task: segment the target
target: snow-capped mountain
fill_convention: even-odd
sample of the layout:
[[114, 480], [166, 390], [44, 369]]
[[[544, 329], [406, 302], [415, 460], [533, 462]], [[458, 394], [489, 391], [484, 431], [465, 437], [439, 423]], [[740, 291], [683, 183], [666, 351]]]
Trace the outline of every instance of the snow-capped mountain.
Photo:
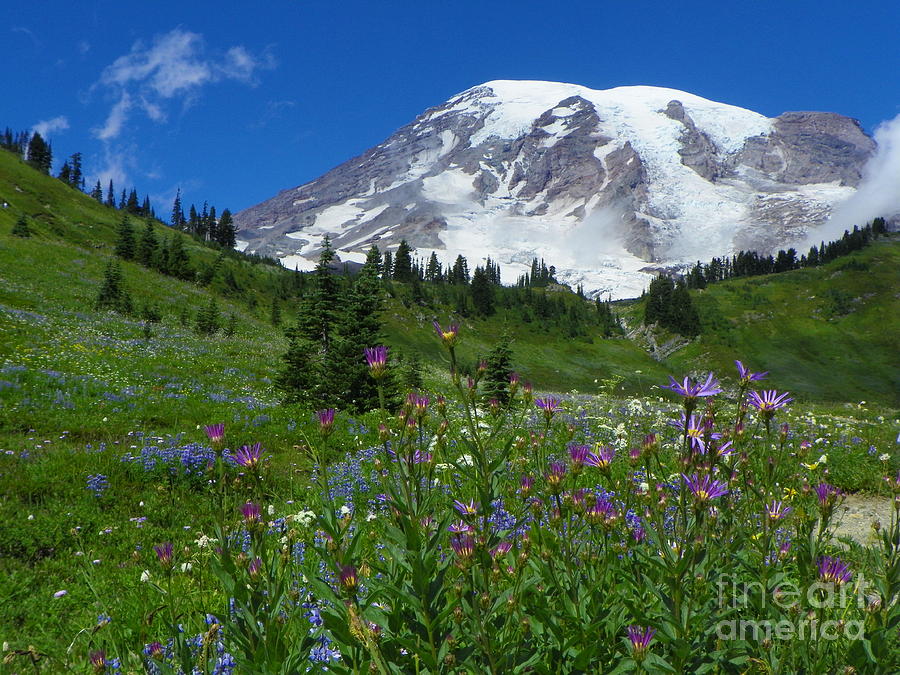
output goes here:
[[329, 234], [341, 260], [361, 262], [372, 243], [391, 251], [404, 237], [424, 259], [434, 251], [447, 264], [462, 253], [472, 268], [488, 256], [500, 263], [504, 281], [512, 284], [536, 256], [556, 266], [560, 280], [615, 298], [638, 295], [656, 270], [745, 249], [768, 250], [785, 246], [824, 221], [834, 205], [852, 196], [875, 146], [856, 121], [833, 113], [791, 112], [772, 118], [673, 89], [631, 85], [602, 91], [571, 84], [531, 81], [494, 81], [472, 88], [429, 110], [377, 146], [312, 181], [237, 214], [238, 236], [245, 249], [279, 257], [288, 268], [312, 269], [324, 236]]

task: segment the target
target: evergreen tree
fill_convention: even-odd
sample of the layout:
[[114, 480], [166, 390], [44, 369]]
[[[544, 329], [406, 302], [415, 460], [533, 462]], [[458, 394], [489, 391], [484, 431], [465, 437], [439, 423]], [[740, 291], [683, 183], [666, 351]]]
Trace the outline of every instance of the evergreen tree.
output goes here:
[[195, 273], [191, 265], [190, 257], [184, 248], [182, 237], [177, 234], [172, 237], [169, 247], [166, 264], [167, 274], [179, 279], [190, 281], [194, 281]]
[[84, 188], [84, 180], [82, 166], [82, 155], [79, 151], [71, 155], [71, 165], [70, 184], [75, 188], [81, 190]]
[[175, 200], [174, 200], [170, 222], [171, 226], [182, 231], [185, 225], [185, 219], [180, 192], [180, 188], [178, 188], [176, 194]]
[[123, 216], [117, 229], [117, 240], [115, 248], [115, 254], [120, 257], [126, 260], [131, 260], [135, 259], [136, 249], [134, 234], [130, 221], [126, 212]]
[[448, 281], [452, 284], [456, 284], [461, 285], [469, 283], [470, 277], [466, 258], [459, 254], [455, 261], [451, 271], [448, 275]]
[[392, 278], [393, 264], [393, 254], [389, 251], [385, 251], [383, 256], [382, 275], [383, 280], [389, 280]]
[[476, 268], [472, 278], [471, 289], [472, 301], [476, 312], [483, 316], [490, 316], [494, 311], [494, 298], [493, 289], [486, 270], [480, 266]]
[[281, 326], [281, 311], [279, 302], [277, 297], [273, 297], [272, 301], [271, 308], [270, 320], [273, 326]]
[[49, 175], [52, 164], [52, 148], [43, 138], [39, 132], [34, 132], [28, 144], [27, 157], [27, 162], [32, 166], [43, 173]]
[[140, 205], [138, 195], [136, 189], [132, 188], [131, 192], [130, 192], [126, 202], [126, 207], [127, 212], [133, 215], [140, 215]]
[[109, 309], [126, 314], [132, 313], [133, 307], [130, 296], [123, 286], [121, 269], [117, 260], [111, 259], [108, 264], [104, 273], [104, 278], [95, 301], [95, 306], [97, 310]]
[[58, 175], [58, 179], [63, 182], [70, 185], [71, 183], [71, 169], [68, 161], [65, 161], [62, 166]]
[[408, 282], [412, 280], [412, 250], [404, 238], [402, 239], [394, 256], [392, 275], [393, 279], [403, 282]]
[[103, 192], [100, 181], [98, 179], [94, 188], [92, 191], [90, 196], [94, 199], [99, 203], [103, 204]]
[[31, 236], [31, 232], [25, 215], [23, 213], [18, 219], [11, 230], [11, 234], [18, 237], [27, 238]]
[[142, 217], [148, 218], [152, 217], [153, 213], [152, 208], [150, 204], [149, 195], [144, 198], [141, 208], [140, 206], [139, 212]]
[[233, 249], [236, 245], [236, 231], [231, 212], [226, 208], [222, 213], [216, 228], [216, 241], [222, 246], [229, 249]]
[[435, 252], [432, 252], [425, 269], [425, 280], [432, 282], [439, 282], [443, 280], [442, 266], [437, 257]]
[[187, 230], [193, 234], [198, 234], [200, 227], [200, 218], [196, 209], [192, 203], [189, 210], [189, 215], [187, 225]]
[[128, 202], [128, 198], [125, 190], [123, 187], [120, 197], [118, 205], [118, 210], [122, 210], [126, 209]]
[[116, 208], [114, 188], [112, 179], [110, 179], [108, 186], [107, 194], [106, 199], [106, 205], [112, 208]]
[[383, 268], [382, 257], [377, 245], [373, 244], [367, 252], [366, 259], [364, 264], [369, 265], [375, 270], [376, 276], [381, 277], [383, 274]]
[[195, 327], [198, 334], [203, 335], [212, 335], [219, 331], [220, 325], [220, 315], [217, 303], [215, 297], [211, 296], [206, 306], [198, 312]]
[[217, 241], [217, 231], [218, 223], [216, 215], [216, 210], [215, 206], [211, 206], [206, 218], [204, 228], [207, 241]]
[[484, 377], [484, 394], [487, 399], [495, 398], [505, 405], [510, 399], [509, 380], [512, 369], [512, 361], [511, 338], [505, 332], [486, 358], [487, 368]]
[[158, 246], [158, 242], [155, 235], [152, 221], [148, 219], [139, 242], [137, 250], [137, 261], [145, 267], [151, 267], [154, 262]]

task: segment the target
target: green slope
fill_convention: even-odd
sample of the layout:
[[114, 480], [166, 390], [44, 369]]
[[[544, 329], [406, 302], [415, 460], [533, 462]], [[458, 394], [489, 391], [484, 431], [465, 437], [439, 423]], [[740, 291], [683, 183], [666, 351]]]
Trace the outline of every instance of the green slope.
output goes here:
[[779, 385], [807, 399], [843, 401], [873, 400], [896, 406], [900, 399], [900, 260], [900, 238], [894, 235], [874, 242], [868, 247], [820, 267], [723, 282], [693, 293], [704, 328], [702, 337], [671, 356], [668, 362], [677, 370], [698, 369], [731, 370], [733, 358], [740, 358], [755, 369], [765, 369], [778, 373]]

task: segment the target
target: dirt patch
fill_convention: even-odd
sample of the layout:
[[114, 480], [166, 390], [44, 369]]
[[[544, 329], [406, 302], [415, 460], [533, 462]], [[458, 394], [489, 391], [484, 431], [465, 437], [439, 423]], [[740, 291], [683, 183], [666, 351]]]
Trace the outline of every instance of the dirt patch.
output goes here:
[[834, 522], [838, 524], [835, 529], [836, 536], [850, 537], [864, 545], [875, 543], [875, 532], [871, 524], [876, 521], [880, 522], [884, 529], [890, 526], [893, 507], [893, 501], [891, 497], [885, 496], [863, 495], [852, 494], [846, 496], [842, 505], [837, 508], [834, 515]]

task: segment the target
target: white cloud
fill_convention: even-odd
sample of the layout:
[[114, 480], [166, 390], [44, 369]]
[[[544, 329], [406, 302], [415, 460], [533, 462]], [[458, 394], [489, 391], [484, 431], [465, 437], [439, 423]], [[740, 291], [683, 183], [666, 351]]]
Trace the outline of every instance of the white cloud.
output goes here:
[[105, 185], [111, 177], [117, 185], [128, 180], [124, 158], [129, 154], [120, 146], [130, 121], [142, 114], [156, 123], [166, 122], [171, 106], [186, 107], [196, 100], [204, 87], [220, 82], [231, 81], [253, 86], [258, 72], [276, 66], [269, 54], [255, 55], [242, 46], [233, 46], [224, 51], [208, 50], [202, 35], [179, 27], [153, 38], [152, 42], [136, 41], [128, 53], [117, 58], [103, 70], [98, 81], [91, 88], [92, 92], [103, 91], [112, 103], [104, 123], [92, 131], [104, 144], [104, 167], [98, 174]]
[[900, 215], [900, 142], [900, 114], [892, 120], [882, 123], [876, 130], [874, 136], [877, 146], [876, 152], [867, 163], [863, 171], [863, 177], [855, 194], [842, 203], [836, 206], [829, 220], [821, 227], [810, 233], [809, 238], [810, 245], [816, 244], [821, 240], [830, 241], [841, 237], [845, 229], [849, 229], [856, 225], [863, 226], [876, 217], [890, 217]]
[[104, 141], [108, 141], [117, 137], [121, 132], [128, 117], [128, 113], [132, 106], [131, 99], [127, 92], [122, 92], [119, 100], [111, 109], [103, 126], [94, 130], [96, 137]]
[[48, 120], [42, 120], [35, 124], [32, 128], [33, 131], [38, 133], [45, 138], [50, 134], [67, 130], [69, 127], [68, 119], [64, 116], [58, 116]]

